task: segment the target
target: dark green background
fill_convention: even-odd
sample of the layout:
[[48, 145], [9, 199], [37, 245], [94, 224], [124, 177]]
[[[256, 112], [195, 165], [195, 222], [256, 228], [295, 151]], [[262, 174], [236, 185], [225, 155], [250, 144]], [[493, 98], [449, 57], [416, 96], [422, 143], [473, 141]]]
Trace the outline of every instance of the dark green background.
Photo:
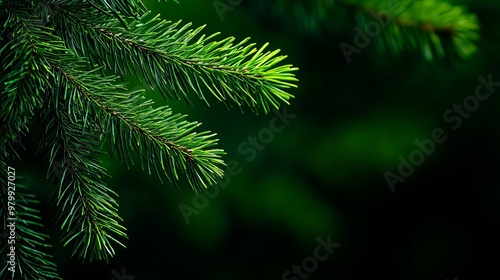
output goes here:
[[[194, 108], [190, 108], [181, 101], [168, 101], [175, 111], [189, 114], [189, 119], [203, 122], [201, 129], [217, 132], [221, 147], [227, 152], [226, 161], [234, 160], [240, 164], [242, 173], [230, 177], [230, 183], [186, 224], [178, 208], [181, 203], [192, 206], [194, 193], [185, 183], [178, 191], [168, 182], [163, 184], [136, 166], [130, 169], [107, 157], [102, 157], [112, 177], [106, 181], [119, 195], [120, 213], [128, 230], [127, 249], [119, 249], [112, 263], [81, 264], [79, 260], [69, 257], [71, 250], [60, 245], [48, 203], [44, 202], [45, 222], [55, 244], [56, 262], [64, 279], [113, 279], [111, 271], [124, 269], [137, 280], [164, 279], [281, 279], [284, 272], [313, 254], [319, 236], [342, 245], [326, 260], [307, 279], [407, 279], [411, 280], [478, 279], [499, 279], [499, 235], [500, 197], [498, 172], [500, 127], [496, 123], [499, 118], [500, 89], [480, 104], [456, 131], [443, 118], [444, 112], [474, 93], [480, 75], [500, 81], [499, 57], [500, 27], [498, 18], [500, 3], [496, 1], [453, 1], [466, 4], [479, 18], [481, 25], [479, 52], [467, 60], [425, 62], [419, 54], [407, 54], [397, 57], [378, 52], [371, 44], [348, 64], [338, 46], [343, 41], [351, 43], [354, 35], [352, 28], [336, 34], [323, 29], [315, 34], [299, 31], [292, 16], [276, 17], [258, 14], [248, 0], [225, 14], [222, 22], [211, 1], [182, 0], [179, 4], [144, 1], [154, 14], [160, 13], [163, 19], [193, 23], [194, 28], [207, 23], [205, 33], [222, 32], [219, 38], [234, 35], [238, 41], [248, 36], [259, 45], [270, 42], [270, 49], [280, 48], [288, 57], [287, 62], [299, 67], [299, 88], [290, 91], [296, 96], [286, 110], [296, 116], [251, 162], [237, 150], [240, 144], [269, 126], [273, 114], [254, 116], [248, 112], [228, 111], [213, 99], [210, 109], [194, 98]], [[442, 128], [448, 137], [405, 182], [396, 184], [396, 191], [392, 193], [384, 177], [386, 171], [397, 172], [400, 155], [406, 158], [417, 147], [413, 140], [429, 138], [435, 128]], [[14, 166], [21, 172], [33, 175], [28, 185], [38, 184], [43, 197], [51, 188], [38, 164], [25, 159]], [[164, 103], [158, 92], [146, 92], [160, 104]], [[142, 87], [142, 83], [131, 80], [131, 89]]]

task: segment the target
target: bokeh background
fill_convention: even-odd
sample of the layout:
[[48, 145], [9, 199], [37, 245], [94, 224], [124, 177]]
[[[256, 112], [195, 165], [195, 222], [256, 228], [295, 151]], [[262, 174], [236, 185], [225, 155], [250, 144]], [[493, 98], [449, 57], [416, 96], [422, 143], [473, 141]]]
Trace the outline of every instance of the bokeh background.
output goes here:
[[[217, 132], [221, 147], [228, 153], [224, 160], [237, 162], [241, 169], [220, 192], [186, 222], [178, 206], [184, 204], [193, 207], [194, 192], [184, 183], [178, 190], [168, 182], [163, 183], [137, 166], [129, 168], [107, 157], [101, 157], [111, 175], [107, 182], [119, 195], [120, 213], [128, 230], [127, 249], [120, 249], [111, 263], [81, 264], [78, 259], [70, 258], [71, 248], [61, 247], [47, 198], [52, 187], [44, 177], [39, 158], [28, 160], [30, 152], [15, 166], [19, 173], [31, 174], [29, 184], [36, 183], [43, 202], [46, 228], [52, 235], [55, 258], [64, 279], [116, 279], [124, 270], [131, 280], [170, 279], [387, 279], [430, 280], [459, 279], [500, 279], [499, 248], [500, 189], [499, 184], [500, 127], [495, 123], [499, 118], [500, 88], [486, 100], [455, 131], [443, 118], [443, 113], [474, 93], [480, 75], [500, 81], [500, 26], [498, 18], [500, 2], [492, 0], [452, 1], [467, 5], [470, 11], [477, 14], [481, 23], [479, 51], [468, 60], [437, 60], [428, 63], [418, 54], [407, 53], [396, 57], [380, 52], [371, 44], [348, 64], [339, 47], [340, 42], [352, 42], [354, 34], [352, 27], [337, 33], [327, 25], [307, 31], [299, 26], [292, 15], [276, 15], [262, 8], [274, 1], [245, 0], [219, 17], [212, 1], [183, 0], [179, 3], [144, 1], [154, 14], [161, 13], [162, 18], [174, 21], [192, 22], [194, 27], [206, 24], [205, 33], [222, 32], [219, 38], [233, 36], [238, 40], [249, 37], [259, 45], [270, 42], [270, 49], [280, 48], [289, 58], [285, 61], [298, 67], [299, 88], [291, 91], [295, 96], [286, 112], [296, 115], [251, 161], [237, 147], [267, 127], [274, 114], [257, 116], [226, 109], [214, 100], [210, 109], [193, 98], [194, 109], [179, 101], [167, 101], [175, 110], [203, 123], [201, 129]], [[429, 138], [435, 128], [442, 128], [448, 137], [403, 183], [397, 183], [393, 193], [383, 176], [386, 171], [397, 173], [400, 155], [407, 159], [417, 147], [414, 141]], [[341, 244], [305, 278], [283, 277], [283, 273], [314, 254], [319, 238]], [[165, 103], [157, 92], [147, 90], [146, 95], [161, 104]], [[130, 78], [130, 88], [136, 89], [146, 85]]]

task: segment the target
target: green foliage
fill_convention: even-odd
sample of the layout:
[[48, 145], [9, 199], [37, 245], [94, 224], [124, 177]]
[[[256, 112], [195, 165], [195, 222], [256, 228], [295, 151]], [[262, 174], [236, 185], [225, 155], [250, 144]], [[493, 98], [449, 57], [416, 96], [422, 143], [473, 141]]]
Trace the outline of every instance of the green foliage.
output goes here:
[[[39, 144], [38, 152], [45, 156], [48, 176], [54, 179], [57, 222], [62, 231], [61, 243], [72, 246], [74, 255], [85, 261], [107, 260], [115, 254], [115, 245], [124, 246], [121, 240], [127, 237], [126, 230], [121, 224], [115, 192], [105, 184], [106, 171], [96, 157], [102, 145], [106, 146], [110, 155], [128, 165], [133, 164], [133, 153], [138, 154], [143, 168], [176, 184], [182, 172], [195, 192], [204, 189], [223, 176], [223, 151], [216, 148], [217, 140], [214, 133], [197, 131], [200, 123], [187, 121], [185, 116], [173, 113], [169, 107], [153, 107], [153, 102], [145, 99], [141, 91], [128, 91], [126, 85], [118, 81], [125, 75], [135, 74], [167, 98], [183, 99], [190, 104], [190, 95], [196, 96], [209, 104], [208, 92], [228, 107], [249, 108], [254, 112], [268, 112], [293, 97], [287, 92], [297, 81], [292, 72], [298, 70], [290, 65], [279, 65], [286, 56], [278, 56], [278, 51], [265, 51], [267, 44], [259, 48], [245, 39], [237, 43], [230, 37], [215, 42], [215, 34], [209, 36], [201, 35], [202, 27], [191, 29], [189, 24], [171, 23], [149, 16], [145, 6], [139, 0], [119, 1], [108, 0], [84, 1], [60, 0], [41, 1], [29, 0], [1, 0], [0, 5], [0, 62], [2, 69], [0, 77], [1, 160], [1, 182], [2, 200], [0, 215], [4, 225], [8, 222], [4, 198], [8, 193], [6, 176], [7, 162], [19, 157], [16, 152], [25, 140], [24, 135], [35, 136]], [[23, 221], [17, 229], [17, 269], [9, 279], [59, 279], [55, 265], [47, 260], [51, 256], [42, 252], [47, 237], [35, 230], [40, 218], [38, 212], [32, 208], [36, 202], [33, 196], [17, 192], [15, 200], [22, 201], [17, 209], [17, 218]], [[7, 248], [3, 246], [0, 253], [5, 257]]]
[[[318, 33], [329, 28], [333, 33], [352, 29], [352, 20], [356, 23], [361, 30], [365, 31], [368, 22], [375, 21], [379, 18], [387, 22], [388, 26], [380, 25], [381, 35], [375, 38], [377, 48], [397, 55], [405, 51], [420, 53], [426, 60], [430, 61], [436, 58], [452, 57], [467, 58], [477, 51], [476, 42], [479, 38], [479, 24], [476, 15], [467, 12], [464, 7], [451, 4], [443, 0], [435, 1], [403, 0], [398, 1], [386, 0], [313, 0], [309, 1], [299, 0], [275, 0], [272, 14], [280, 16], [292, 13], [299, 27], [306, 32]], [[264, 11], [262, 4], [259, 9]]]
[[[9, 192], [16, 192], [16, 200], [12, 201], [15, 205], [16, 214], [15, 217], [16, 234], [13, 240], [9, 239], [9, 243], [3, 241], [0, 250], [5, 256], [9, 251], [11, 246], [16, 246], [16, 251], [17, 265], [18, 275], [22, 276], [22, 279], [61, 279], [58, 275], [56, 265], [48, 259], [53, 257], [41, 249], [51, 247], [46, 240], [48, 236], [37, 231], [43, 226], [40, 222], [39, 211], [32, 207], [39, 204], [34, 195], [26, 193], [26, 187], [20, 184], [10, 185], [11, 188], [7, 189], [6, 184], [2, 183], [1, 187], [2, 199], [0, 202], [0, 213], [3, 223], [1, 227], [1, 231], [9, 234], [10, 230], [6, 227], [8, 223], [6, 218], [8, 214], [7, 199]], [[5, 260], [0, 267], [0, 275], [6, 275], [10, 272], [7, 271], [10, 266]], [[3, 182], [8, 182], [7, 172], [1, 172], [0, 179]], [[9, 170], [4, 162], [0, 160], [0, 167], [3, 170]]]
[[[90, 57], [92, 63], [99, 63], [119, 74], [135, 74], [141, 79], [145, 79], [150, 86], [157, 89], [167, 97], [180, 99], [181, 95], [189, 104], [189, 91], [191, 90], [209, 105], [203, 92], [208, 89], [217, 99], [229, 107], [232, 104], [249, 107], [256, 111], [261, 108], [266, 112], [272, 107], [277, 108], [280, 101], [286, 102], [291, 96], [283, 90], [293, 86], [294, 77], [291, 71], [295, 70], [290, 65], [274, 66], [286, 57], [275, 55], [280, 51], [264, 52], [265, 45], [258, 50], [251, 44], [247, 44], [248, 38], [234, 45], [234, 38], [227, 38], [220, 41], [211, 40], [218, 34], [197, 36], [204, 27], [189, 30], [190, 25], [166, 22], [155, 17], [145, 22], [141, 20], [134, 20], [125, 28], [115, 20], [90, 12], [82, 17], [79, 13], [83, 8], [61, 10], [55, 17], [60, 26], [72, 21], [68, 28], [58, 30], [70, 49], [81, 56]], [[100, 25], [93, 23], [97, 18]]]

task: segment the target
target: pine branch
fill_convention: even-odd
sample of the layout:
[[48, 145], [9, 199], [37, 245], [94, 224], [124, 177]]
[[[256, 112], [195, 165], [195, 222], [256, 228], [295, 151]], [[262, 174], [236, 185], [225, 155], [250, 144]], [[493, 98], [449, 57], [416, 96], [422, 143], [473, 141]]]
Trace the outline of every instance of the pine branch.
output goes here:
[[[43, 52], [47, 47], [46, 41], [52, 39], [47, 29], [43, 25], [41, 21], [35, 18], [24, 8], [11, 9], [1, 22], [3, 27], [0, 37], [7, 42], [0, 49], [0, 57], [3, 58], [0, 65], [7, 75], [0, 75], [0, 118], [2, 121], [2, 125], [7, 132], [4, 139], [10, 139], [19, 138], [21, 132], [27, 131], [27, 124], [34, 114], [35, 110], [42, 104], [42, 92], [47, 88], [47, 74], [46, 70], [48, 66], [45, 60], [38, 54]], [[24, 94], [27, 92], [31, 92], [31, 94]]]
[[[456, 55], [459, 57], [464, 58], [471, 56], [476, 50], [476, 46], [474, 42], [479, 38], [478, 31], [479, 27], [477, 19], [475, 15], [467, 13], [463, 7], [459, 6], [454, 6], [444, 1], [408, 1], [407, 5], [401, 5], [401, 12], [393, 15], [389, 24], [382, 34], [383, 41], [379, 41], [379, 47], [397, 54], [401, 53], [405, 49], [421, 53], [425, 59], [430, 61], [437, 57], [440, 58]], [[372, 11], [377, 11], [378, 15], [383, 18], [386, 16], [379, 11], [387, 10], [387, 3], [376, 0], [367, 1], [353, 0], [347, 1], [353, 5], [362, 3], [364, 5], [362, 11], [357, 13], [357, 17], [359, 26], [365, 26], [367, 22], [373, 20]]]
[[217, 177], [222, 177], [222, 171], [219, 166], [224, 165], [220, 157], [223, 153], [221, 149], [211, 149], [218, 141], [211, 138], [215, 135], [208, 132], [197, 133], [193, 131], [201, 124], [194, 122], [187, 122], [184, 116], [172, 113], [171, 109], [167, 107], [152, 108], [152, 100], [145, 101], [143, 96], [138, 92], [127, 93], [122, 86], [116, 85], [116, 78], [112, 77], [104, 78], [97, 74], [98, 70], [90, 71], [83, 65], [72, 64], [70, 59], [66, 65], [72, 65], [71, 69], [63, 66], [53, 66], [61, 75], [61, 80], [55, 82], [73, 86], [74, 91], [64, 96], [65, 100], [70, 100], [73, 106], [81, 109], [74, 109], [73, 112], [78, 111], [85, 115], [86, 123], [97, 123], [107, 142], [111, 155], [128, 164], [133, 164], [131, 150], [139, 154], [143, 168], [147, 168], [150, 174], [154, 171], [160, 177], [164, 176], [174, 183], [179, 179], [178, 173], [184, 172], [191, 186], [196, 190], [201, 190], [215, 182]]
[[82, 130], [83, 122], [79, 115], [68, 113], [73, 111], [69, 106], [73, 106], [72, 101], [65, 98], [71, 90], [75, 90], [56, 80], [64, 79], [61, 73], [55, 73], [54, 94], [53, 100], [48, 101], [40, 119], [45, 125], [41, 142], [47, 149], [51, 172], [56, 173], [59, 187], [57, 198], [59, 209], [58, 221], [63, 231], [62, 241], [65, 246], [73, 242], [73, 254], [84, 260], [92, 261], [96, 259], [108, 261], [115, 253], [113, 243], [125, 247], [117, 238], [119, 237], [126, 238], [125, 228], [118, 223], [123, 220], [117, 214], [118, 205], [111, 195], [118, 196], [107, 187], [101, 178], [108, 176], [98, 160], [91, 155], [98, 147], [98, 139], [88, 128]]
[[[461, 58], [468, 58], [477, 51], [476, 42], [479, 38], [479, 25], [477, 17], [473, 14], [468, 13], [464, 7], [453, 5], [443, 0], [435, 1], [395, 1], [401, 4], [391, 11], [391, 1], [381, 0], [313, 0], [309, 1], [295, 0], [275, 0], [272, 11], [277, 15], [294, 14], [298, 24], [307, 31], [317, 32], [321, 29], [330, 28], [336, 31], [345, 30], [347, 26], [346, 21], [350, 21], [349, 17], [355, 20], [363, 33], [368, 22], [377, 22], [381, 31], [381, 36], [374, 38], [379, 49], [397, 54], [407, 51], [421, 53], [428, 61], [438, 58], [457, 56]], [[381, 19], [384, 23], [380, 23], [376, 19]], [[259, 9], [264, 10], [262, 5]]]
[[[232, 37], [213, 42], [215, 35], [201, 36], [202, 27], [189, 31], [190, 26], [162, 21], [155, 17], [146, 22], [146, 9], [140, 0], [93, 0], [87, 1], [65, 0], [0, 0], [0, 124], [0, 168], [6, 169], [5, 160], [20, 156], [15, 152], [22, 144], [22, 137], [34, 128], [39, 132], [39, 150], [48, 156], [48, 176], [55, 177], [57, 189], [58, 222], [63, 230], [62, 243], [73, 245], [73, 254], [85, 260], [107, 260], [115, 254], [114, 245], [124, 246], [119, 239], [127, 238], [118, 210], [115, 194], [104, 182], [106, 171], [95, 156], [105, 142], [111, 155], [128, 164], [133, 164], [133, 151], [138, 154], [143, 168], [175, 183], [180, 179], [180, 173], [185, 173], [188, 183], [197, 191], [204, 189], [223, 175], [221, 168], [223, 151], [214, 147], [218, 141], [211, 132], [195, 132], [200, 123], [187, 121], [185, 116], [173, 113], [169, 107], [153, 108], [153, 101], [144, 99], [141, 91], [129, 92], [116, 75], [109, 75], [110, 70], [121, 76], [134, 73], [160, 91], [165, 97], [189, 100], [190, 94], [194, 93], [208, 104], [205, 94], [209, 92], [228, 107], [249, 107], [256, 112], [278, 107], [281, 102], [286, 103], [292, 96], [284, 90], [295, 86], [294, 68], [290, 65], [277, 66], [286, 56], [277, 56], [279, 51], [265, 52], [265, 46], [257, 50], [254, 44], [247, 44], [248, 38], [237, 44]], [[38, 203], [33, 196], [21, 191], [17, 194], [21, 199], [18, 210], [19, 226], [19, 275], [24, 279], [60, 279], [54, 264], [47, 259], [51, 257], [41, 250], [46, 246], [47, 236], [38, 232], [39, 212], [32, 207]], [[6, 221], [5, 199], [0, 204], [0, 220]], [[9, 193], [2, 173], [1, 197]]]
[[[25, 193], [26, 187], [16, 182], [20, 179], [18, 176], [15, 182], [9, 181], [7, 175], [7, 167], [6, 163], [7, 155], [0, 157], [0, 178], [1, 184], [0, 219], [2, 222], [2, 232], [11, 232], [7, 229], [7, 225], [12, 221], [7, 220], [8, 215], [16, 217], [15, 226], [15, 238], [3, 243], [0, 249], [0, 255], [5, 256], [10, 253], [10, 246], [15, 247], [15, 273], [7, 269], [11, 266], [8, 262], [3, 262], [0, 271], [0, 275], [4, 275], [4, 279], [25, 279], [29, 280], [50, 279], [61, 279], [57, 271], [56, 266], [51, 260], [52, 256], [43, 251], [50, 247], [46, 242], [49, 236], [41, 233], [38, 231], [42, 226], [39, 211], [32, 207], [40, 203], [32, 195]], [[14, 197], [14, 209], [8, 209], [7, 201], [9, 196]]]
[[[297, 81], [292, 72], [298, 70], [289, 65], [275, 66], [286, 57], [276, 55], [280, 50], [264, 52], [267, 44], [257, 50], [254, 44], [247, 44], [248, 38], [235, 45], [234, 38], [227, 38], [220, 41], [211, 41], [217, 34], [206, 37], [197, 35], [202, 31], [203, 27], [188, 31], [189, 24], [181, 26], [180, 22], [174, 23], [163, 21], [156, 17], [144, 23], [139, 20], [134, 20], [128, 25], [128, 29], [124, 28], [114, 19], [100, 17], [97, 21], [92, 22], [81, 16], [77, 17], [72, 8], [66, 7], [58, 12], [59, 27], [65, 22], [71, 22], [71, 28], [56, 28], [68, 47], [81, 56], [89, 57], [92, 63], [102, 63], [119, 75], [141, 73], [142, 78], [169, 98], [180, 99], [181, 95], [189, 103], [188, 91], [193, 91], [208, 105], [203, 89], [209, 91], [228, 107], [237, 106], [246, 106], [257, 112], [259, 108], [267, 112], [272, 108], [278, 108], [280, 102], [287, 103], [292, 96], [283, 90], [294, 86], [293, 82]], [[98, 15], [92, 14], [87, 17], [94, 18]]]

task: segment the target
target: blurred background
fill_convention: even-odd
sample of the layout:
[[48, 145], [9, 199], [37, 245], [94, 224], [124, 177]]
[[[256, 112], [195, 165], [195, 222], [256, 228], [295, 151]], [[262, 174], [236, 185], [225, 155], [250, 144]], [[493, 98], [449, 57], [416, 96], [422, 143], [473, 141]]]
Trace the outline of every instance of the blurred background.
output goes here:
[[[153, 279], [381, 279], [435, 280], [454, 279], [500, 279], [499, 248], [500, 189], [499, 182], [500, 129], [494, 122], [499, 119], [500, 88], [484, 101], [454, 130], [453, 123], [443, 119], [443, 114], [473, 94], [479, 82], [478, 77], [492, 75], [494, 81], [500, 81], [500, 26], [498, 18], [500, 2], [492, 0], [452, 2], [467, 5], [469, 11], [477, 15], [481, 24], [479, 51], [469, 59], [425, 61], [420, 54], [409, 53], [393, 56], [379, 52], [373, 45], [369, 45], [347, 63], [339, 47], [340, 42], [353, 42], [353, 26], [341, 32], [333, 32], [328, 24], [303, 28], [293, 16], [273, 14], [272, 1], [254, 0], [220, 2], [237, 4], [221, 14], [214, 6], [215, 1], [183, 0], [179, 3], [144, 1], [153, 13], [172, 21], [192, 22], [194, 27], [206, 24], [205, 33], [223, 32], [218, 38], [233, 36], [238, 40], [250, 37], [259, 45], [270, 42], [269, 49], [281, 49], [288, 57], [286, 62], [298, 67], [299, 88], [291, 91], [295, 96], [286, 110], [290, 118], [280, 131], [268, 134], [274, 114], [254, 116], [250, 112], [228, 111], [213, 99], [210, 109], [193, 97], [194, 108], [190, 108], [182, 101], [167, 101], [174, 111], [189, 114], [189, 120], [202, 122], [201, 130], [217, 132], [221, 147], [227, 152], [226, 162], [233, 161], [235, 173], [227, 176], [217, 194], [209, 198], [198, 197], [185, 182], [178, 190], [168, 182], [163, 183], [137, 166], [130, 169], [107, 157], [102, 158], [112, 178], [107, 179], [108, 185], [119, 194], [120, 213], [128, 230], [127, 249], [120, 249], [111, 263], [81, 264], [78, 259], [70, 258], [71, 248], [63, 248], [58, 241], [60, 234], [55, 227], [46, 226], [53, 239], [56, 262], [64, 279], [146, 280]], [[402, 160], [418, 149], [415, 140], [429, 139], [436, 128], [442, 129], [447, 137], [403, 182], [396, 182], [392, 191], [384, 174], [391, 172], [396, 175]], [[33, 182], [41, 182], [39, 190], [44, 201], [51, 187], [36, 159], [31, 165], [25, 160], [16, 166], [20, 173], [33, 174]], [[322, 241], [338, 244], [324, 261], [311, 261]], [[45, 225], [53, 223], [49, 203], [44, 203]], [[157, 92], [149, 91], [145, 94], [159, 105], [165, 103]], [[146, 85], [130, 78], [130, 89], [138, 89]], [[252, 148], [249, 136], [264, 140]], [[292, 272], [294, 265], [302, 267], [302, 275]]]

